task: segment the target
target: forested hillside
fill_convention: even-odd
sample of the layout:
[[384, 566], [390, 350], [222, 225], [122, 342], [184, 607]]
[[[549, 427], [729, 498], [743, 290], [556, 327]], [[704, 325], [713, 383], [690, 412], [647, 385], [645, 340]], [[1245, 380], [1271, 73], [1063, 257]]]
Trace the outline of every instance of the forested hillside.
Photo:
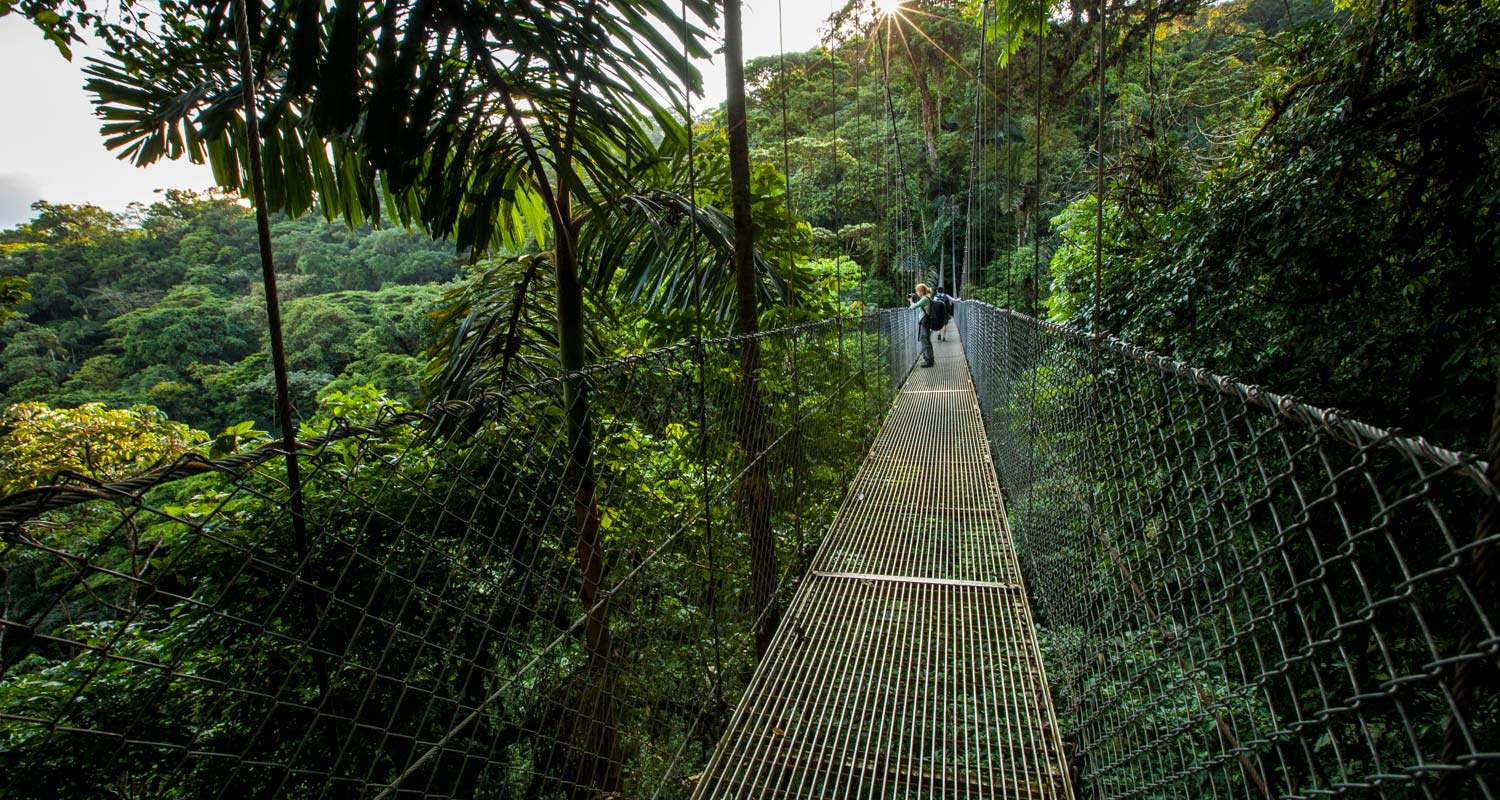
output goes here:
[[[0, 275], [24, 279], [30, 295], [0, 325], [5, 344], [0, 357], [0, 388], [6, 403], [40, 402], [63, 408], [98, 402], [111, 407], [152, 406], [194, 427], [214, 432], [244, 420], [270, 427], [273, 389], [253, 216], [232, 198], [170, 191], [162, 201], [121, 216], [90, 206], [36, 205], [33, 221], [0, 233]], [[285, 300], [285, 326], [295, 403], [309, 413], [319, 392], [372, 384], [409, 403], [418, 400], [433, 307], [462, 269], [452, 246], [400, 230], [353, 229], [308, 217], [276, 220], [272, 231]]]

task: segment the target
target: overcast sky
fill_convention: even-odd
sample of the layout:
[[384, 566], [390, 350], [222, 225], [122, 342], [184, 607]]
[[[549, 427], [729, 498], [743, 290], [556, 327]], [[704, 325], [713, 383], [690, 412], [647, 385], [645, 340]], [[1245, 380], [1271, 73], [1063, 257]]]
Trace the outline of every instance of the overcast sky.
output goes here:
[[[14, 13], [0, 19], [0, 230], [31, 219], [30, 204], [40, 198], [55, 203], [92, 203], [111, 210], [123, 210], [130, 202], [152, 202], [162, 188], [206, 189], [213, 183], [209, 168], [184, 161], [163, 161], [143, 170], [118, 160], [104, 147], [88, 96], [83, 90], [82, 64], [90, 51], [77, 47], [71, 64], [33, 27]], [[793, 53], [819, 44], [821, 24], [832, 9], [828, 0], [782, 0], [786, 50]], [[745, 0], [745, 52], [748, 58], [779, 52], [777, 0]], [[725, 94], [722, 67], [704, 66], [707, 98], [694, 100], [695, 109], [719, 104]]]

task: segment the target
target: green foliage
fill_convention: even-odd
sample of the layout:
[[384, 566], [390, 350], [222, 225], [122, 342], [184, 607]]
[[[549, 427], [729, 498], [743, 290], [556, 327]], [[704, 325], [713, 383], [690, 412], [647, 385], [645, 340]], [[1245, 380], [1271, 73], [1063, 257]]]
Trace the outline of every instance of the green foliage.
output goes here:
[[30, 284], [23, 278], [18, 276], [0, 276], [0, 322], [17, 314], [14, 308], [32, 299], [29, 289]]
[[127, 409], [110, 409], [94, 402], [71, 409], [55, 409], [41, 403], [22, 403], [9, 406], [0, 416], [0, 496], [42, 484], [65, 472], [105, 481], [131, 476], [195, 450], [208, 440], [206, 434], [170, 420], [155, 407], [137, 406]]
[[[732, 332], [736, 314], [736, 292], [733, 268], [733, 222], [725, 210], [731, 205], [726, 132], [718, 124], [701, 124], [694, 127], [693, 165], [688, 166], [686, 142], [664, 143], [649, 171], [641, 171], [642, 189], [627, 196], [606, 224], [589, 226], [579, 244], [589, 266], [588, 285], [635, 319], [633, 328], [645, 337], [635, 344], [648, 347], [677, 341], [695, 334], [700, 309], [706, 334]], [[768, 160], [752, 158], [749, 191], [754, 230], [756, 291], [762, 310], [801, 305], [810, 285], [799, 262], [811, 253], [811, 227], [790, 212], [783, 174]]]
[[[66, 407], [99, 400], [113, 406], [153, 405], [196, 426], [212, 430], [245, 418], [268, 422], [274, 406], [254, 224], [246, 209], [231, 198], [173, 190], [153, 206], [118, 215], [93, 207], [37, 203], [32, 221], [0, 233], [0, 286], [31, 286], [11, 318], [0, 321], [5, 338], [0, 390], [10, 402], [41, 401]], [[409, 399], [418, 398], [419, 356], [427, 346], [431, 307], [458, 270], [453, 248], [401, 230], [348, 229], [319, 221], [275, 219], [272, 226], [293, 368], [299, 373], [300, 405], [311, 410], [315, 394], [336, 377], [346, 387], [376, 380]]]
[[[1091, 291], [1095, 284], [1096, 254], [1095, 241], [1096, 223], [1099, 206], [1098, 199], [1091, 195], [1073, 202], [1051, 221], [1060, 244], [1050, 260], [1050, 270], [1053, 277], [1051, 292], [1046, 299], [1048, 312], [1056, 318], [1069, 320], [1080, 327], [1087, 329], [1093, 301]], [[1118, 224], [1118, 210], [1113, 207], [1106, 209], [1106, 224]], [[1121, 269], [1121, 262], [1110, 261], [1111, 270]]]
[[10, 388], [10, 396], [15, 396], [20, 385], [39, 387], [42, 392], [50, 391], [66, 374], [70, 354], [56, 334], [49, 329], [13, 320], [3, 324], [9, 338], [0, 356], [0, 377]]
[[[683, 10], [655, 0], [619, 0], [604, 7], [564, 0], [550, 0], [535, 6], [538, 24], [522, 23], [484, 2], [463, 3], [437, 13], [420, 3], [352, 0], [314, 8], [290, 0], [252, 4], [257, 22], [249, 36], [262, 57], [258, 66], [269, 209], [297, 216], [319, 205], [329, 218], [341, 217], [352, 226], [384, 216], [452, 239], [462, 251], [523, 247], [528, 235], [541, 242], [551, 236], [540, 182], [549, 181], [542, 158], [587, 202], [623, 193], [622, 160], [651, 152], [648, 125], [671, 130], [681, 118], [652, 99], [682, 83], [695, 88], [700, 79], [690, 59], [707, 55], [699, 25], [713, 21], [714, 6], [694, 1]], [[248, 192], [243, 110], [237, 100], [228, 6], [163, 2], [164, 25], [112, 40], [107, 57], [91, 62], [89, 87], [104, 110], [107, 144], [138, 165], [181, 156], [213, 165], [218, 183]]]
[[[977, 3], [908, 3], [932, 16], [890, 56], [892, 121], [888, 120], [875, 31], [851, 3], [829, 48], [750, 64], [753, 205], [765, 327], [895, 302], [913, 276], [895, 272], [893, 221], [915, 214], [926, 268], [967, 233], [979, 275], [963, 294], [1113, 333], [1191, 361], [1462, 447], [1478, 447], [1497, 354], [1495, 261], [1500, 23], [1494, 3], [1363, 7], [1338, 15], [1314, 2], [1124, 3], [1104, 90], [1111, 185], [1104, 198], [1102, 305], [1095, 314], [1093, 22], [1082, 5], [1031, 28], [1040, 8], [1019, 1], [996, 5], [983, 86], [965, 69], [978, 58]], [[283, 289], [292, 387], [305, 438], [382, 418], [428, 396], [449, 400], [558, 372], [556, 241], [541, 195], [544, 180], [569, 189], [593, 360], [695, 335], [727, 332], [733, 314], [725, 134], [712, 118], [685, 130], [677, 113], [644, 98], [694, 71], [679, 59], [675, 8], [634, 0], [599, 8], [547, 1], [531, 11], [558, 26], [512, 24], [484, 3], [461, 3], [429, 17], [421, 4], [346, 0], [306, 9], [289, 2], [255, 6], [272, 205], [295, 215], [314, 207], [357, 228], [277, 218], [271, 231]], [[573, 596], [547, 609], [506, 559], [566, 569], [572, 541], [523, 538], [521, 521], [553, 511], [523, 500], [556, 488], [563, 467], [548, 462], [516, 479], [515, 501], [478, 497], [474, 478], [523, 464], [563, 415], [555, 398], [541, 398], [504, 421], [477, 419], [451, 441], [405, 426], [314, 454], [306, 496], [328, 535], [302, 553], [274, 497], [275, 465], [245, 492], [212, 475], [159, 490], [169, 513], [138, 528], [110, 526], [92, 511], [56, 521], [113, 573], [69, 620], [31, 608], [66, 574], [40, 558], [5, 564], [21, 610], [40, 613], [39, 632], [112, 647], [121, 659], [9, 643], [0, 711], [33, 714], [277, 762], [290, 745], [255, 731], [265, 709], [208, 702], [215, 680], [271, 693], [281, 684], [331, 714], [371, 713], [415, 722], [410, 739], [441, 735], [411, 697], [347, 674], [317, 675], [286, 642], [310, 639], [437, 675], [454, 674], [434, 649], [360, 637], [367, 619], [398, 619], [406, 606], [385, 575], [438, 595], [502, 598], [520, 634], [502, 646], [471, 615], [437, 602], [424, 622], [503, 669], [556, 636]], [[264, 444], [274, 382], [266, 356], [253, 225], [233, 199], [170, 192], [163, 202], [125, 214], [39, 202], [33, 221], [0, 235], [0, 385], [9, 400], [47, 400], [10, 407], [0, 442], [0, 492], [25, 488], [68, 469], [106, 480], [194, 450], [223, 455]], [[243, 126], [222, 7], [169, 3], [165, 29], [111, 39], [109, 59], [90, 68], [115, 146], [139, 164], [177, 155], [213, 163], [222, 182], [244, 184]], [[694, 379], [731, 386], [737, 365], [727, 357], [696, 374], [644, 369], [594, 386], [601, 526], [613, 575], [629, 569], [696, 510], [709, 464], [736, 463], [732, 435], [700, 447], [682, 421], [682, 385]], [[701, 614], [721, 589], [730, 608], [748, 603], [742, 586], [718, 587], [691, 540], [662, 552], [667, 568], [618, 604], [621, 660], [661, 680], [645, 687], [602, 675], [608, 689], [650, 698], [628, 715], [605, 703], [600, 726], [576, 725], [575, 705], [597, 705], [600, 684], [574, 648], [560, 647], [547, 678], [497, 701], [533, 729], [562, 729], [572, 745], [673, 717], [700, 688], [693, 654], [654, 643], [702, 641]], [[1092, 678], [1086, 661], [1053, 678], [1147, 729], [1180, 731], [1194, 758], [1209, 758], [1203, 701], [1248, 730], [1273, 727], [1242, 685], [1189, 672], [1159, 652], [1160, 631], [1140, 624], [1094, 633], [1059, 625], [1045, 639], [1050, 663], [1083, 647], [1172, 700], [1154, 703], [1133, 679]], [[853, 411], [881, 400], [877, 387], [857, 381], [785, 446], [795, 455], [826, 454], [799, 488], [822, 500], [804, 514], [776, 516], [780, 562], [790, 563], [803, 530], [817, 534], [871, 421]], [[287, 571], [303, 560], [328, 581], [359, 552], [382, 568], [345, 576], [343, 590], [372, 599], [361, 617], [337, 607], [315, 632], [291, 598], [186, 544], [202, 536]], [[1127, 563], [1171, 563], [1192, 553], [1163, 550], [1165, 522], [1077, 476], [1043, 469], [1036, 483], [1058, 515], [1093, 513], [1139, 538], [1117, 545]], [[783, 398], [851, 371], [854, 334], [845, 350], [766, 343], [765, 396]], [[115, 750], [64, 747], [49, 729], [18, 723], [0, 733], [0, 753], [35, 749], [56, 792], [99, 797], [119, 787], [82, 786], [79, 765]], [[515, 794], [555, 789], [588, 768], [562, 744], [532, 741], [499, 713], [481, 720], [496, 760], [553, 758], [553, 772]], [[1119, 555], [1100, 543], [1026, 558], [1067, 560], [1065, 597], [1082, 609], [1119, 586]], [[1031, 401], [1084, 414], [1096, 382], [1073, 363], [1044, 363], [1018, 387]], [[132, 762], [121, 770], [130, 792], [189, 796], [222, 791], [225, 770], [202, 764], [170, 786], [160, 765]], [[1025, 430], [1019, 413], [1008, 420], [1037, 452], [1077, 458], [1091, 445], [1126, 454], [1133, 443]], [[147, 571], [225, 615], [196, 616], [159, 599], [138, 607], [132, 583]], [[1122, 456], [1108, 466], [1144, 495], [1165, 495], [1181, 477]], [[453, 238], [472, 261], [459, 282], [454, 248], [359, 224], [383, 216]], [[242, 636], [233, 616], [268, 621], [273, 643], [236, 659], [215, 644]], [[961, 231], [976, 104], [981, 110], [972, 231]], [[69, 18], [44, 3], [20, 7], [33, 22], [71, 42]], [[454, 679], [432, 691], [471, 706], [493, 686]], [[482, 543], [452, 517], [467, 502], [495, 531]], [[409, 756], [356, 745], [374, 775]], [[428, 565], [437, 554], [467, 566], [439, 587]], [[171, 659], [188, 682], [130, 664]], [[66, 690], [84, 672], [97, 676], [81, 699]], [[457, 772], [450, 793], [467, 797], [475, 777]], [[210, 431], [235, 420], [214, 440], [141, 402]], [[507, 94], [523, 99], [523, 127], [504, 108]], [[528, 689], [554, 705], [526, 717]], [[1419, 649], [1421, 636], [1405, 630], [1393, 652]], [[716, 497], [712, 517], [735, 519], [733, 502]], [[401, 528], [434, 532], [426, 547], [399, 535]], [[618, 754], [639, 768], [663, 749]], [[1395, 747], [1395, 728], [1358, 734]], [[748, 550], [739, 530], [726, 530], [730, 552]], [[309, 750], [346, 745], [316, 732]], [[318, 790], [289, 777], [291, 794]]]
[[[435, 334], [423, 383], [430, 397], [445, 399], [466, 398], [487, 388], [503, 386], [517, 380], [524, 382], [558, 371], [555, 305], [549, 300], [556, 293], [549, 253], [483, 260], [471, 266], [465, 279], [447, 291], [435, 309]], [[596, 329], [590, 328], [589, 349], [594, 355], [605, 351]], [[587, 292], [585, 301], [592, 301], [596, 295]]]
[[251, 421], [246, 421], [228, 427], [212, 440], [208, 453], [208, 458], [215, 459], [253, 449], [269, 441], [269, 434], [254, 427], [255, 423]]
[[[732, 219], [722, 210], [730, 203], [726, 135], [717, 124], [696, 125], [690, 165], [686, 139], [664, 138], [650, 157], [630, 165], [637, 188], [583, 218], [577, 242], [589, 327], [587, 347], [591, 361], [614, 353], [635, 352], [697, 335], [700, 315], [704, 334], [731, 332], [735, 316]], [[555, 332], [553, 252], [506, 255], [476, 263], [462, 286], [449, 292], [437, 314], [437, 334], [427, 381], [432, 396], [452, 398], [554, 373], [561, 361]], [[751, 173], [751, 201], [755, 227], [757, 290], [767, 323], [822, 317], [832, 309], [823, 275], [809, 265], [813, 229], [788, 208], [784, 175], [768, 160], [754, 160]]]
[[[1488, 435], [1488, 412], [1500, 343], [1497, 337], [1494, 233], [1500, 226], [1493, 198], [1500, 189], [1500, 103], [1485, 88], [1500, 79], [1500, 8], [1437, 6], [1421, 20], [1423, 36], [1410, 33], [1419, 20], [1405, 14], [1357, 15], [1345, 25], [1315, 22], [1284, 34], [1233, 150], [1194, 188], [1173, 181], [1148, 204], [1126, 191], [1113, 194], [1106, 217], [1102, 327], [1183, 358], [1381, 424], [1422, 431], [1444, 445], [1481, 450]], [[1058, 276], [1052, 308], [1062, 319], [1086, 326], [1089, 304], [1083, 266], [1093, 246], [1072, 235], [1052, 262]], [[1067, 228], [1088, 209], [1081, 203], [1061, 219]], [[1155, 155], [1180, 161], [1180, 152]]]
[[[339, 773], [386, 781], [422, 751], [408, 741], [435, 741], [453, 726], [451, 710], [489, 704], [462, 737], [484, 745], [484, 757], [419, 774], [412, 780], [463, 797], [521, 797], [567, 786], [600, 767], [576, 748], [595, 749], [604, 725], [618, 737], [616, 775], [587, 778], [642, 787], [707, 759], [712, 730], [731, 710], [706, 695], [703, 666], [712, 641], [725, 692], [743, 685], [752, 664], [747, 586], [724, 578], [749, 568], [722, 464], [741, 463], [736, 440], [716, 434], [735, 414], [736, 353], [712, 350], [703, 376], [691, 359], [651, 357], [648, 368], [616, 369], [596, 376], [597, 469], [610, 584], [630, 575], [610, 604], [617, 648], [607, 673], [589, 665], [567, 627], [581, 613], [572, 581], [571, 496], [558, 494], [561, 462], [551, 448], [564, 426], [560, 392], [542, 390], [490, 408], [461, 437], [418, 423], [358, 434], [303, 454], [306, 508], [318, 534], [304, 552], [287, 523], [280, 458], [241, 474], [213, 472], [154, 489], [135, 505], [104, 500], [48, 515], [42, 528], [69, 552], [90, 552], [88, 584], [69, 583], [75, 571], [48, 551], [12, 547], [4, 553], [10, 617], [33, 620], [40, 637], [4, 639], [5, 680], [0, 682], [0, 761], [11, 784], [19, 774], [76, 798], [112, 797], [120, 786], [152, 796], [191, 797], [226, 790], [259, 797], [279, 785], [296, 794], [318, 794], [319, 776], [238, 767], [231, 759], [182, 758], [180, 749], [133, 745], [121, 752], [113, 738], [59, 733], [33, 719], [58, 720], [71, 730], [130, 731], [153, 743], [192, 743], [196, 752], [234, 753], [263, 764], [329, 764], [343, 752]], [[878, 417], [865, 412], [885, 398], [883, 379], [858, 374], [867, 343], [853, 325], [766, 341], [767, 395], [811, 413], [772, 472], [789, 501], [775, 511], [779, 557], [786, 564], [799, 556], [799, 533], [812, 537], [828, 523]], [[372, 385], [325, 393], [300, 434], [307, 439], [341, 425], [367, 426], [406, 408]], [[244, 422], [208, 444], [214, 456], [240, 451], [264, 441], [265, 434]], [[710, 381], [707, 430], [688, 412], [699, 378]], [[709, 564], [699, 526], [707, 501], [718, 549]], [[341, 720], [383, 724], [391, 736], [351, 736]], [[314, 706], [327, 723], [297, 725]], [[311, 616], [307, 600], [334, 596]], [[379, 563], [378, 569], [346, 569], [350, 563]]]
[[117, 337], [125, 370], [136, 371], [158, 364], [184, 371], [190, 364], [210, 361], [238, 360], [249, 354], [259, 326], [253, 313], [246, 313], [204, 286], [180, 285], [171, 289], [164, 298], [148, 307], [133, 310], [110, 320], [106, 326]]
[[150, 13], [138, 13], [133, 0], [116, 0], [112, 11], [107, 4], [96, 3], [92, 11], [84, 0], [0, 0], [0, 18], [16, 13], [40, 30], [45, 38], [53, 43], [64, 58], [71, 60], [73, 46], [84, 41], [87, 32], [106, 38], [117, 36], [129, 26], [141, 24]]
[[391, 285], [374, 292], [352, 291], [321, 295], [294, 300], [285, 306], [284, 333], [289, 353], [288, 362], [293, 370], [316, 370], [338, 375], [356, 361], [373, 359], [385, 353], [410, 354], [420, 352], [426, 343], [430, 325], [429, 313], [446, 287], [440, 285], [406, 286]]

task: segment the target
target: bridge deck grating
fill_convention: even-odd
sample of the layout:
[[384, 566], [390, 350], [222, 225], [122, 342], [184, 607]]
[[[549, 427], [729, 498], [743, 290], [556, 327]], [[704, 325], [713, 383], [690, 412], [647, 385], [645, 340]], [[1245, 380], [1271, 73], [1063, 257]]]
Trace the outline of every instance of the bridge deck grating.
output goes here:
[[956, 336], [935, 344], [937, 367], [912, 371], [796, 596], [697, 788], [697, 798], [916, 798], [920, 797], [1071, 798], [1039, 651], [972, 385]]

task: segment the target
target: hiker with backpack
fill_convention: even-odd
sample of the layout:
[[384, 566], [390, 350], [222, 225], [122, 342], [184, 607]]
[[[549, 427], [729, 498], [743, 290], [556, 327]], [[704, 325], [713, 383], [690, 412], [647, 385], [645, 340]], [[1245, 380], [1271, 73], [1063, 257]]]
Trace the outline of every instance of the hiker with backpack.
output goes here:
[[906, 296], [912, 308], [920, 309], [922, 314], [918, 322], [918, 335], [921, 345], [921, 358], [920, 367], [932, 367], [934, 363], [933, 347], [931, 341], [932, 328], [928, 325], [928, 318], [934, 295], [932, 289], [923, 283], [918, 283], [915, 287], [915, 292]]
[[939, 341], [945, 341], [944, 333], [947, 325], [953, 317], [953, 306], [955, 299], [949, 294], [946, 286], [940, 286], [937, 291], [927, 312], [930, 328], [936, 332]]

